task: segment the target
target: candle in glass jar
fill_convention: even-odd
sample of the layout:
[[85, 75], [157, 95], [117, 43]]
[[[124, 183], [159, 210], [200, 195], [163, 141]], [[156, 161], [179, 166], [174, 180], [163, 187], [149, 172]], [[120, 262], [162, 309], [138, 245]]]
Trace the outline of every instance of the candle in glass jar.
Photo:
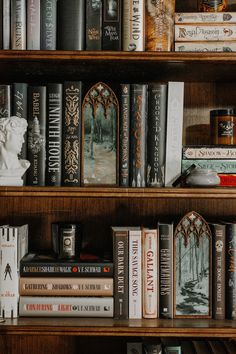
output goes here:
[[214, 110], [210, 111], [210, 118], [211, 138], [211, 143], [214, 144], [231, 145], [236, 144], [236, 110], [232, 109], [228, 108], [230, 109], [224, 109]]

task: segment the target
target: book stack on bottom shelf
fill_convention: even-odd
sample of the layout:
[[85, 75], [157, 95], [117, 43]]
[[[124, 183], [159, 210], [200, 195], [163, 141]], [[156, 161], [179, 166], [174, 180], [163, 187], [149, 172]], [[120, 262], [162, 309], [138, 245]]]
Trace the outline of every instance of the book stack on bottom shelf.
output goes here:
[[109, 261], [95, 259], [61, 260], [57, 259], [54, 255], [38, 254], [29, 253], [21, 260], [20, 267], [20, 280], [19, 287], [20, 291], [19, 316], [72, 317], [113, 317], [113, 263]]

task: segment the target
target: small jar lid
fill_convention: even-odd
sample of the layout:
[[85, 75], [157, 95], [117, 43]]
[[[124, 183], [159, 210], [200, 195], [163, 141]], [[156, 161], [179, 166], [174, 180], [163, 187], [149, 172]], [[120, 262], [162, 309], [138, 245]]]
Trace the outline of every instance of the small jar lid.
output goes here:
[[210, 111], [210, 115], [211, 117], [220, 116], [227, 116], [236, 115], [236, 110], [233, 108], [229, 108], [227, 109], [222, 109], [212, 110]]

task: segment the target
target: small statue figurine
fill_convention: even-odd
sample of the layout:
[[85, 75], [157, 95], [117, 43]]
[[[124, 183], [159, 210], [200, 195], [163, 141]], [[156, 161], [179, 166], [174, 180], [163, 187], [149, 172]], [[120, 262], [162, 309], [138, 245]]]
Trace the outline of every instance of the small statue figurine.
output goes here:
[[26, 119], [15, 116], [4, 118], [0, 118], [0, 186], [18, 186], [23, 185], [22, 177], [31, 164], [28, 160], [19, 159], [17, 154], [20, 154], [24, 140], [24, 134], [27, 129], [27, 123]]

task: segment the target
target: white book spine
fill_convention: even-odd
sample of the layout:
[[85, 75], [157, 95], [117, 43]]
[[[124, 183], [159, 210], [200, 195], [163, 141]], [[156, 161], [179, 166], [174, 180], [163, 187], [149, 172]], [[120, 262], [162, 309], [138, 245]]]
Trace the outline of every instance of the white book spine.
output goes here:
[[181, 173], [182, 147], [183, 123], [183, 117], [184, 95], [184, 82], [169, 82], [168, 84], [167, 119], [166, 148], [165, 185], [167, 187], [172, 186], [172, 184]]
[[183, 12], [179, 13], [175, 13], [175, 23], [179, 24], [186, 23], [222, 23], [220, 24], [227, 23], [236, 23], [236, 12]]
[[54, 297], [50, 296], [46, 297], [42, 296], [21, 296], [19, 306], [19, 316], [28, 316], [35, 317], [39, 316], [48, 317], [54, 316], [55, 317], [109, 317], [109, 318], [113, 317], [113, 310], [114, 302], [113, 297]]
[[158, 266], [159, 262], [158, 260], [157, 243], [158, 245], [157, 236], [157, 229], [142, 229], [143, 235], [142, 234], [143, 239], [142, 245], [143, 249], [143, 318], [157, 318], [158, 316], [159, 303], [158, 302]]
[[27, 50], [40, 50], [40, 0], [27, 0]]
[[26, 0], [11, 0], [11, 49], [16, 50], [26, 50]]
[[145, 15], [145, 0], [130, 1], [132, 0], [124, 0], [123, 7], [123, 51], [145, 51], [145, 25], [144, 21]]
[[136, 230], [129, 230], [129, 319], [142, 319], [142, 241], [141, 237], [142, 235], [141, 229]]
[[194, 42], [175, 42], [175, 51], [178, 52], [184, 52], [188, 51], [193, 52], [232, 52], [236, 51], [236, 41], [226, 42], [228, 41], [209, 41], [201, 42], [196, 41]]
[[206, 25], [206, 24], [201, 25], [201, 24], [196, 25], [184, 24], [177, 24], [173, 27], [175, 27], [175, 41], [179, 41], [183, 42], [188, 41], [230, 41], [236, 39], [236, 24], [223, 24], [225, 25], [210, 24]]

